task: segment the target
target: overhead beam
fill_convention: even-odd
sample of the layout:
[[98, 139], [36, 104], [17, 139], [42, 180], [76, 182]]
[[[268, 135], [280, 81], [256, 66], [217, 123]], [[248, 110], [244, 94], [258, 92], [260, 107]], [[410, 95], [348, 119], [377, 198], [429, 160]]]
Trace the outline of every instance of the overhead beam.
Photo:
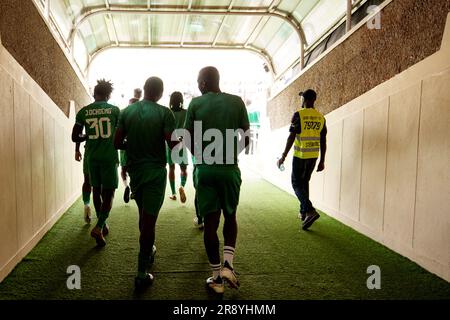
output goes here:
[[[151, 16], [148, 16], [147, 20], [148, 34], [148, 45], [151, 46], [152, 44], [152, 32], [151, 25], [152, 21], [151, 20]], [[147, 9], [150, 10], [151, 8], [151, 0], [147, 0]]]
[[119, 40], [116, 25], [115, 27], [115, 23], [113, 19], [112, 14], [109, 14], [109, 19], [110, 17], [111, 24], [113, 28], [114, 35], [116, 44], [120, 43], [119, 42]]
[[[186, 32], [186, 30], [188, 26], [189, 20], [189, 16], [186, 15], [185, 17], [185, 21], [183, 27], [181, 41], [181, 46], [185, 45], [184, 44]], [[194, 0], [189, 0], [187, 10], [190, 11], [191, 11], [192, 5], [192, 1]]]
[[353, 4], [353, 0], [347, 0], [346, 20], [346, 32], [348, 32], [351, 30], [352, 26], [352, 14]]
[[[266, 25], [269, 20], [269, 19], [266, 20], [262, 26], [261, 25], [264, 18], [264, 16], [261, 16], [259, 20], [255, 27], [250, 34], [245, 43], [245, 46], [247, 46], [253, 41], [257, 39]], [[273, 12], [279, 4], [280, 4], [281, 0], [272, 0], [268, 8], [268, 12]], [[259, 29], [258, 33], [256, 35], [256, 31]]]
[[148, 45], [151, 46], [152, 44], [152, 33], [151, 22], [151, 18], [149, 15], [147, 21], [148, 27], [147, 25], [148, 29]]
[[44, 14], [46, 19], [48, 20], [50, 17], [50, 0], [46, 0], [48, 1], [45, 1]]
[[[219, 38], [225, 24], [225, 22], [227, 18], [227, 16], [225, 15], [222, 20], [217, 32], [214, 38], [213, 43], [212, 45], [215, 46]], [[232, 8], [234, 4], [235, 0], [231, 0], [230, 5], [229, 3], [228, 10], [226, 11], [230, 11]]]
[[225, 24], [225, 22], [227, 18], [227, 16], [224, 16], [219, 27], [217, 32], [215, 36], [213, 41], [212, 46], [215, 46], [220, 36], [222, 31]]

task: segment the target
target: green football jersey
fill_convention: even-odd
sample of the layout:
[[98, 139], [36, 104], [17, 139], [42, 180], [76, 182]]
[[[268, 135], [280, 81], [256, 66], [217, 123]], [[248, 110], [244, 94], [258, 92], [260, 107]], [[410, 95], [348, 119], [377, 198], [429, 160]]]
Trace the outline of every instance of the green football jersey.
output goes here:
[[117, 151], [114, 147], [114, 136], [119, 120], [120, 110], [118, 107], [111, 105], [104, 101], [100, 102], [95, 102], [81, 109], [76, 116], [76, 123], [79, 125], [84, 127], [87, 137], [85, 155], [88, 161], [103, 162], [118, 162], [118, 155]]
[[127, 164], [131, 171], [144, 165], [147, 168], [165, 168], [167, 163], [166, 160], [165, 134], [171, 135], [175, 128], [175, 119], [173, 113], [167, 108], [156, 103], [146, 100], [144, 100], [127, 107], [122, 113], [120, 118], [119, 125], [127, 139]]
[[[201, 137], [203, 137], [206, 131], [210, 129], [220, 130], [223, 140], [222, 150], [215, 150], [213, 156], [215, 156], [215, 151], [221, 152], [222, 163], [215, 164], [237, 164], [238, 150], [237, 138], [233, 137], [233, 141], [227, 141], [227, 130], [234, 130], [248, 128], [249, 124], [247, 111], [244, 103], [240, 97], [225, 93], [207, 93], [192, 100], [187, 113], [185, 125], [185, 129], [194, 132], [194, 123], [200, 120], [202, 127]], [[215, 142], [214, 138], [207, 141], [202, 141], [201, 151], [203, 156], [202, 163], [205, 164], [205, 151], [211, 143]], [[233, 146], [234, 153], [228, 155], [227, 148], [227, 144]], [[195, 134], [192, 138], [196, 144], [198, 143], [195, 139]]]
[[187, 113], [187, 110], [183, 109], [179, 110], [181, 111], [173, 111], [173, 112], [175, 119], [175, 128], [177, 129], [184, 128], [185, 121]]

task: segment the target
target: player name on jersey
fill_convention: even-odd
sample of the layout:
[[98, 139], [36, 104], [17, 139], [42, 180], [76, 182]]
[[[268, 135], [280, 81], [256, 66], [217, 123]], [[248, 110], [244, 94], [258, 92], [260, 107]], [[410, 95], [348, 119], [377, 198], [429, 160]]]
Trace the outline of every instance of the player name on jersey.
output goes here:
[[106, 109], [90, 109], [85, 111], [85, 116], [89, 116], [106, 115], [111, 115], [112, 113], [112, 108], [108, 108]]

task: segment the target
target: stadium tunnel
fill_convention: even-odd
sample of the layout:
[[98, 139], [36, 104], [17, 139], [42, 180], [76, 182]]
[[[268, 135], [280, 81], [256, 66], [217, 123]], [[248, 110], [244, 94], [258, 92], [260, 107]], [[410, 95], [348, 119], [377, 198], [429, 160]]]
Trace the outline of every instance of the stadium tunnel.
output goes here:
[[[294, 195], [290, 183], [290, 160], [286, 160], [286, 172], [280, 172], [274, 164], [285, 142], [292, 114], [299, 108], [298, 92], [308, 88], [314, 88], [319, 94], [317, 108], [325, 115], [328, 126], [328, 148], [325, 173], [314, 173], [311, 183], [311, 198], [317, 208], [336, 220], [426, 269], [438, 284], [438, 292], [448, 298], [450, 275], [450, 141], [447, 136], [450, 132], [450, 1], [376, 0], [179, 0], [175, 1], [151, 0], [122, 1], [118, 0], [1, 0], [0, 5], [0, 111], [3, 120], [0, 129], [0, 282], [10, 274], [75, 203], [79, 202], [82, 180], [82, 166], [73, 160], [74, 146], [70, 138], [76, 112], [91, 101], [88, 75], [94, 60], [101, 60], [104, 52], [118, 48], [175, 49], [231, 50], [244, 50], [254, 53], [270, 77], [270, 89], [262, 94], [267, 96], [267, 107], [264, 111], [267, 131], [260, 131], [257, 151], [243, 163], [252, 163], [252, 173], [287, 193]], [[258, 112], [248, 114], [259, 130], [260, 116]], [[294, 207], [297, 200], [289, 195]], [[292, 225], [297, 225], [294, 212]]]

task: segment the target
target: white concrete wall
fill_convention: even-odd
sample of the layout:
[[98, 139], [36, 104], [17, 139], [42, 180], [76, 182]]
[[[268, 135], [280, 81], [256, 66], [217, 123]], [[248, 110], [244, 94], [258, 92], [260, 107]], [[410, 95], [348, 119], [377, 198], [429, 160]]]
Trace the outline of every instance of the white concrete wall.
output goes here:
[[[326, 160], [326, 169], [324, 173], [315, 173], [311, 182], [311, 196], [315, 206], [353, 228], [416, 262], [428, 270], [450, 282], [450, 14], [440, 51], [326, 116], [328, 127], [328, 150]], [[290, 159], [287, 159], [287, 171], [281, 174], [275, 167], [276, 157], [281, 154], [288, 134], [288, 126], [262, 137], [262, 157], [257, 164], [258, 169], [269, 181], [291, 193], [290, 176]]]
[[75, 110], [71, 110], [71, 119], [67, 118], [63, 113], [4, 48], [0, 43], [0, 201], [0, 283], [7, 275], [37, 243], [74, 201], [81, 191], [82, 175], [82, 166], [74, 161], [74, 146], [70, 139], [71, 131], [74, 122]]

